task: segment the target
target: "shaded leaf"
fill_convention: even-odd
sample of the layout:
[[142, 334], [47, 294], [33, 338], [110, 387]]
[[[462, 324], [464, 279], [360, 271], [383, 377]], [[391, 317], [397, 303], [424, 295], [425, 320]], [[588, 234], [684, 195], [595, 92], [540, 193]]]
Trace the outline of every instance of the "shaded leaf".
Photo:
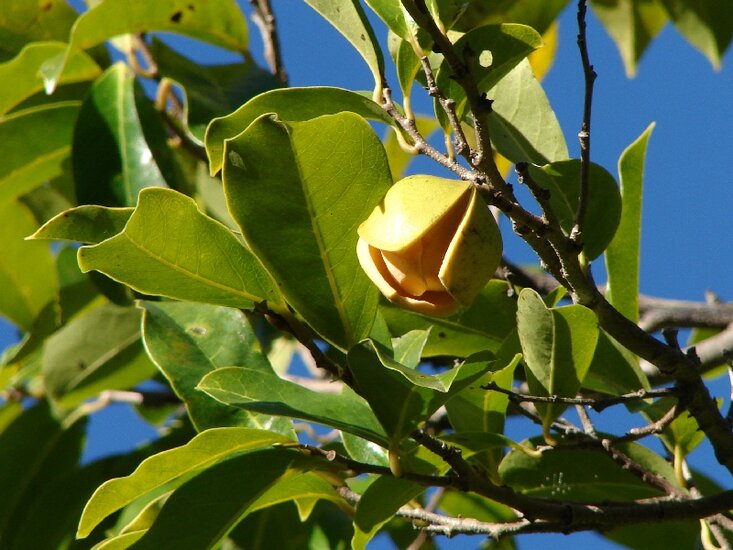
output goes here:
[[133, 207], [116, 208], [93, 205], [82, 205], [65, 211], [52, 218], [28, 238], [33, 239], [65, 240], [91, 244], [97, 244], [122, 232], [126, 224], [134, 211]]
[[531, 26], [539, 33], [543, 34], [557, 18], [567, 4], [569, 0], [502, 0], [491, 2], [487, 2], [480, 0], [472, 0], [456, 22], [454, 29], [465, 32], [484, 25], [502, 23], [518, 23]]
[[604, 331], [600, 329], [598, 340], [591, 364], [583, 381], [583, 387], [590, 390], [612, 395], [620, 395], [638, 390], [642, 388], [649, 389], [649, 383], [646, 375], [641, 368], [638, 358], [618, 343]]
[[307, 4], [315, 10], [335, 27], [352, 45], [364, 59], [373, 75], [375, 82], [375, 97], [381, 98], [381, 93], [384, 70], [384, 63], [382, 53], [378, 41], [370, 24], [358, 0], [305, 0]]
[[[583, 234], [583, 251], [589, 260], [596, 258], [604, 251], [613, 238], [618, 226], [621, 214], [621, 203], [620, 194], [615, 179], [600, 165], [591, 164], [590, 169], [588, 201], [586, 219], [594, 222], [586, 224]], [[530, 166], [530, 173], [539, 186], [550, 191], [550, 202], [564, 230], [569, 234], [573, 225], [578, 202], [580, 179], [580, 161], [575, 159], [551, 163], [542, 167]]]
[[386, 447], [386, 438], [383, 430], [367, 403], [360, 397], [348, 390], [341, 394], [319, 393], [280, 378], [273, 373], [268, 373], [248, 367], [230, 367], [218, 369], [205, 376], [198, 385], [200, 389], [223, 403], [266, 414], [298, 418], [318, 423], [351, 433]]
[[562, 130], [542, 87], [534, 76], [528, 61], [523, 60], [498, 82], [487, 94], [493, 99], [492, 114], [489, 120], [492, 142], [497, 151], [513, 163], [526, 162], [542, 165], [548, 163], [568, 159], [567, 148]]
[[226, 143], [223, 182], [229, 208], [248, 246], [276, 280], [285, 299], [323, 338], [344, 350], [369, 335], [376, 314], [379, 292], [359, 266], [356, 254], [357, 228], [379, 202], [392, 182], [383, 147], [369, 125], [358, 115], [344, 112], [302, 122], [283, 122], [272, 116], [262, 116], [242, 133]]
[[65, 408], [72, 407], [104, 390], [113, 389], [127, 389], [147, 379], [155, 372], [153, 364], [144, 352], [140, 339], [140, 327], [141, 313], [133, 308], [104, 304], [73, 320], [48, 339], [44, 348], [42, 366], [46, 390], [57, 406]]
[[[4, 114], [23, 101], [44, 89], [44, 83], [38, 71], [46, 60], [65, 51], [66, 44], [59, 42], [34, 42], [27, 45], [12, 59], [0, 65], [0, 82], [13, 82], [13, 85], [0, 88], [0, 114]], [[102, 72], [94, 60], [83, 52], [79, 52], [70, 58], [66, 72], [60, 82], [62, 84], [94, 80]]]
[[131, 475], [125, 477], [109, 480], [97, 489], [87, 504], [80, 520], [77, 536], [84, 539], [104, 518], [128, 504], [154, 490], [180, 477], [195, 473], [237, 453], [292, 442], [290, 438], [283, 435], [261, 430], [237, 427], [239, 428], [216, 428], [204, 431], [185, 445], [159, 453], [143, 461]]
[[45, 3], [22, 0], [4, 0], [0, 6], [0, 62], [14, 57], [24, 46], [32, 42], [54, 40], [65, 41], [74, 22], [77, 18], [77, 14], [66, 1], [51, 2]]
[[362, 394], [369, 403], [390, 438], [392, 448], [452, 397], [457, 393], [481, 377], [494, 363], [485, 361], [468, 362], [438, 375], [427, 375], [408, 368], [398, 363], [370, 341], [356, 346], [349, 351], [348, 357], [350, 369]]
[[3, 237], [3, 249], [0, 258], [0, 314], [25, 330], [31, 329], [36, 318], [46, 305], [56, 300], [58, 295], [58, 282], [53, 257], [47, 243], [25, 241], [24, 237], [34, 231], [37, 225], [31, 214], [25, 206], [17, 202], [12, 201], [0, 206], [0, 233]]
[[72, 29], [66, 54], [46, 64], [43, 71], [49, 87], [53, 87], [65, 69], [69, 57], [79, 50], [86, 50], [118, 35], [163, 31], [178, 33], [234, 51], [247, 52], [248, 44], [247, 23], [235, 0], [158, 0], [154, 3], [144, 2], [130, 2], [126, 0], [106, 0], [96, 4], [78, 18]]
[[627, 76], [631, 77], [635, 76], [639, 60], [647, 47], [667, 22], [667, 16], [660, 0], [590, 0], [594, 12], [616, 44], [624, 64]]
[[[448, 356], [465, 357], [483, 350], [497, 351], [506, 337], [516, 326], [516, 300], [508, 296], [508, 287], [505, 282], [493, 279], [486, 286], [468, 309], [455, 316], [446, 319], [423, 316], [386, 303], [380, 305], [380, 310], [388, 324], [390, 331], [395, 335], [404, 334], [412, 330], [426, 330], [433, 327], [423, 352], [423, 357], [430, 357], [444, 355]], [[486, 315], [489, 310], [492, 315]]]
[[151, 186], [165, 187], [175, 179], [171, 154], [166, 142], [166, 134], [161, 119], [137, 82], [132, 69], [120, 62], [108, 69], [93, 85], [87, 98], [83, 103], [74, 132], [72, 159], [77, 199], [80, 204], [96, 204], [104, 206], [133, 206], [141, 189]]
[[267, 417], [224, 405], [195, 388], [204, 375], [220, 367], [229, 366], [256, 366], [267, 372], [272, 372], [270, 365], [258, 350], [259, 342], [241, 310], [212, 305], [181, 302], [151, 302], [143, 301], [138, 304], [144, 310], [142, 328], [143, 340], [147, 353], [168, 380], [176, 393], [184, 402], [192, 422], [198, 431], [213, 427], [230, 426], [242, 426], [262, 429], [293, 436], [291, 423], [286, 419]]
[[361, 497], [354, 520], [355, 531], [352, 540], [352, 548], [356, 550], [364, 550], [367, 544], [384, 524], [392, 518], [399, 508], [427, 490], [424, 486], [404, 479], [379, 476], [367, 489]]
[[271, 281], [256, 259], [226, 227], [202, 214], [192, 199], [174, 191], [148, 187], [140, 192], [139, 202], [123, 232], [96, 245], [82, 247], [79, 251], [79, 264], [83, 271], [97, 270], [143, 293], [235, 307], [251, 308], [253, 302], [267, 299], [271, 307], [276, 308], [279, 301]]
[[630, 320], [637, 324], [639, 317], [639, 274], [643, 183], [644, 167], [647, 144], [655, 124], [651, 124], [620, 156], [618, 166], [623, 208], [618, 228], [614, 237], [606, 251], [605, 259], [608, 278], [606, 297], [613, 306]]
[[252, 512], [289, 501], [294, 501], [299, 511], [300, 521], [307, 520], [318, 500], [326, 500], [338, 504], [344, 502], [331, 484], [318, 474], [311, 472], [302, 472], [278, 481], [256, 500], [252, 506]]
[[733, 5], [726, 0], [661, 0], [677, 30], [696, 48], [708, 58], [714, 68], [720, 69], [722, 59], [733, 38]]
[[228, 116], [215, 119], [209, 124], [206, 134], [206, 148], [212, 175], [217, 173], [223, 166], [225, 141], [237, 136], [261, 115], [269, 113], [276, 113], [280, 119], [291, 122], [309, 120], [325, 115], [343, 112], [353, 112], [367, 119], [382, 122], [392, 126], [394, 122], [378, 104], [364, 95], [348, 90], [330, 87], [309, 87], [280, 89], [266, 92], [256, 97]]
[[39, 185], [63, 173], [63, 166], [71, 151], [71, 143], [74, 126], [79, 110], [79, 102], [63, 102], [25, 109], [0, 118], [0, 141], [3, 145], [3, 161], [0, 167], [0, 205], [28, 192]]

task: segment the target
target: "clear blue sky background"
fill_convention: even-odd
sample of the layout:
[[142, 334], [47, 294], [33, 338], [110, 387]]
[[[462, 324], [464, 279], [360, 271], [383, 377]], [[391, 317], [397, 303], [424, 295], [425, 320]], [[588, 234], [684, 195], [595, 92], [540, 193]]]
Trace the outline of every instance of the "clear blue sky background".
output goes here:
[[[589, 18], [588, 35], [591, 59], [598, 73], [594, 104], [592, 146], [593, 160], [615, 174], [618, 155], [654, 120], [657, 124], [649, 145], [644, 196], [641, 278], [641, 292], [664, 297], [700, 300], [708, 288], [725, 300], [733, 299], [733, 225], [730, 220], [733, 203], [733, 178], [729, 169], [733, 154], [733, 74], [730, 51], [724, 62], [724, 70], [719, 73], [668, 24], [643, 57], [635, 80], [627, 80], [615, 46], [592, 14]], [[292, 86], [329, 85], [355, 89], [371, 89], [372, 78], [364, 63], [343, 38], [300, 0], [273, 0], [280, 27], [284, 59]], [[574, 1], [561, 18], [560, 43], [555, 64], [543, 84], [564, 130], [572, 156], [579, 156], [576, 135], [581, 119], [583, 83], [575, 39]], [[92, 418], [86, 460], [123, 450], [155, 435], [152, 430], [123, 405], [109, 407]], [[619, 548], [590, 533], [570, 536], [529, 536], [520, 538], [520, 549], [569, 547], [602, 549]], [[199, 61], [210, 63], [230, 61], [229, 55], [193, 42], [175, 40], [176, 44]], [[692, 464], [711, 473], [720, 483], [730, 486], [730, 478], [716, 467], [710, 448], [703, 446], [692, 454]], [[518, 262], [536, 263], [535, 257], [505, 229], [508, 257]], [[417, 88], [412, 100], [416, 112], [431, 113], [432, 102]], [[478, 539], [457, 538], [440, 545], [449, 548], [474, 548]], [[0, 350], [14, 340], [14, 330], [0, 322]], [[715, 396], [728, 398], [727, 381], [716, 380], [711, 386]], [[428, 161], [417, 161], [411, 171], [432, 172], [436, 169]], [[261, 60], [257, 29], [251, 25], [253, 53]], [[602, 280], [602, 262], [596, 262], [595, 273]], [[607, 427], [623, 422], [621, 417], [613, 417]], [[387, 32], [378, 24], [378, 35], [383, 38]], [[388, 548], [382, 538], [374, 548]], [[239, 0], [246, 12], [250, 13], [249, 3]]]

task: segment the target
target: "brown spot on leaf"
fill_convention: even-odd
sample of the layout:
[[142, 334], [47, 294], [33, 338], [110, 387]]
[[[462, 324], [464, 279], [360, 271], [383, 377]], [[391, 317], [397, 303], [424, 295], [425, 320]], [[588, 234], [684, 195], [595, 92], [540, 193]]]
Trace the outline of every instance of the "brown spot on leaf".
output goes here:
[[53, 2], [49, 1], [44, 3], [40, 5], [40, 7], [42, 11], [48, 11], [52, 9], [53, 7]]
[[179, 10], [180, 11], [177, 11], [171, 15], [170, 20], [173, 23], [178, 23], [182, 20], [183, 12]]

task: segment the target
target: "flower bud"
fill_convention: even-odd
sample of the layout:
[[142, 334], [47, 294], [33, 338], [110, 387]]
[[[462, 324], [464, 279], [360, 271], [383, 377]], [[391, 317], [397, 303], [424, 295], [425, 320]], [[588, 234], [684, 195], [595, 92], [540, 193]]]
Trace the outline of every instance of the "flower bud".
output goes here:
[[380, 204], [360, 226], [357, 253], [361, 266], [369, 277], [389, 300], [410, 310], [433, 316], [449, 316], [462, 307], [468, 307], [495, 272], [502, 254], [502, 240], [496, 222], [474, 186], [466, 182], [423, 175], [414, 175], [396, 182], [390, 189]]

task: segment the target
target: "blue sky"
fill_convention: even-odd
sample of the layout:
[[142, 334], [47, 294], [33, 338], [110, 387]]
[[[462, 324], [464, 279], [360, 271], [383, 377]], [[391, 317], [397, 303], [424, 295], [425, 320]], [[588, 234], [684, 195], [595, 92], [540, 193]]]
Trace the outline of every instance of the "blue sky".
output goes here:
[[[664, 297], [700, 300], [709, 288], [724, 300], [733, 299], [733, 253], [733, 226], [730, 222], [730, 209], [733, 204], [733, 183], [729, 168], [733, 147], [730, 133], [733, 122], [733, 75], [730, 51], [724, 62], [724, 70], [719, 73], [668, 24], [643, 57], [635, 79], [627, 80], [615, 46], [595, 18], [590, 14], [588, 36], [591, 59], [598, 73], [594, 100], [592, 158], [615, 175], [618, 156], [653, 120], [657, 123], [649, 145], [644, 194], [641, 278], [641, 292]], [[354, 89], [371, 89], [372, 77], [364, 63], [343, 38], [301, 1], [273, 0], [279, 23], [286, 66], [292, 86], [331, 85]], [[572, 5], [561, 17], [560, 45], [554, 66], [543, 83], [565, 133], [572, 156], [579, 155], [576, 137], [581, 118], [583, 85], [575, 38], [575, 16]], [[125, 406], [113, 406], [94, 417], [90, 430], [87, 459], [123, 450], [155, 434]], [[568, 547], [619, 548], [591, 535], [522, 537], [520, 549]], [[228, 61], [229, 55], [188, 41], [175, 41], [198, 59], [209, 63]], [[508, 256], [515, 261], [535, 263], [535, 257], [505, 229]], [[431, 113], [432, 102], [417, 88], [412, 99], [416, 112]], [[709, 448], [701, 448], [691, 457], [698, 468], [715, 464]], [[14, 340], [14, 331], [4, 324], [0, 326], [0, 348]], [[477, 542], [459, 538], [445, 543], [448, 548], [473, 548]], [[727, 398], [727, 382], [719, 379], [710, 385], [715, 395]], [[426, 160], [414, 163], [413, 171], [432, 172], [435, 168]], [[258, 30], [251, 25], [253, 52], [260, 59]], [[718, 473], [714, 477], [725, 483], [730, 480]], [[602, 279], [601, 261], [594, 271]], [[240, 2], [249, 14], [249, 2]], [[385, 31], [379, 26], [378, 35], [383, 38]]]

